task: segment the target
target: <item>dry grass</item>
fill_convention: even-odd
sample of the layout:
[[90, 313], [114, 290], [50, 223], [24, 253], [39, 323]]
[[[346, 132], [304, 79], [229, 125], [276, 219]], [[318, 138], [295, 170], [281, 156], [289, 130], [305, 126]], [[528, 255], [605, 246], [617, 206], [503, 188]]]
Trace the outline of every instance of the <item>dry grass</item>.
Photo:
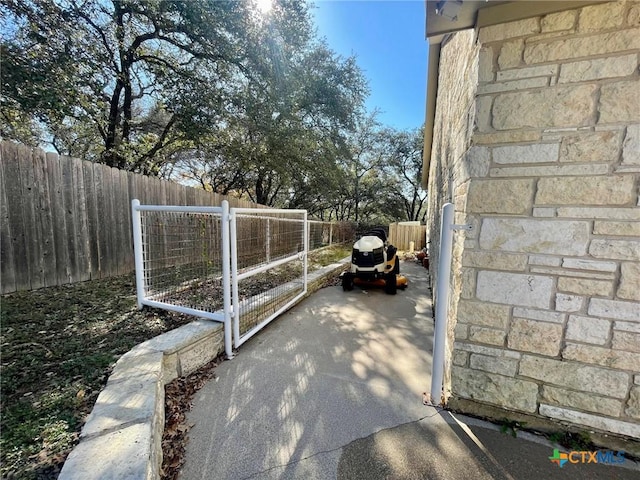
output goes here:
[[2, 296], [1, 308], [2, 375], [1, 380], [1, 470], [3, 476], [28, 479], [55, 478], [66, 456], [75, 443], [85, 417], [90, 411], [116, 360], [138, 343], [187, 323], [192, 318], [159, 310], [137, 310], [133, 275]]
[[[0, 471], [3, 478], [38, 479], [55, 479], [67, 455], [76, 443], [82, 426], [118, 358], [139, 343], [190, 322], [192, 317], [155, 309], [137, 310], [133, 274], [108, 279], [5, 295], [1, 299], [0, 308], [1, 378]], [[328, 249], [310, 255], [310, 270], [333, 262], [349, 254], [349, 247]]]

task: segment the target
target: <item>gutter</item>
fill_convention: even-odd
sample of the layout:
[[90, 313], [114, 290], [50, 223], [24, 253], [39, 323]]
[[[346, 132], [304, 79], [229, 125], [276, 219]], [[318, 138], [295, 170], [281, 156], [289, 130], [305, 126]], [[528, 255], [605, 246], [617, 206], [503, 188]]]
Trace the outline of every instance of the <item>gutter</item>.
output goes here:
[[428, 190], [428, 179], [431, 160], [436, 104], [437, 96], [440, 55], [440, 42], [429, 44], [429, 55], [427, 80], [426, 116], [424, 134], [423, 162], [422, 173], [422, 188]]

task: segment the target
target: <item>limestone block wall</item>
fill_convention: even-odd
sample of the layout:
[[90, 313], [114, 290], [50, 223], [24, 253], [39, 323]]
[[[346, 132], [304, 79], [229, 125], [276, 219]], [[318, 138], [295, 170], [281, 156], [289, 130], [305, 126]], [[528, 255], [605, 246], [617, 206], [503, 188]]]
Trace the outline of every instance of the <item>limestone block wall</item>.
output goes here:
[[[640, 2], [618, 1], [482, 28], [477, 33], [477, 79], [462, 76], [448, 80], [474, 84], [476, 99], [471, 141], [457, 168], [451, 155], [432, 156], [432, 163], [445, 162], [453, 179], [452, 187], [430, 177], [430, 201], [440, 202], [444, 191], [461, 194], [455, 201], [458, 221], [471, 223], [478, 228], [455, 243], [452, 303], [455, 307], [450, 391], [451, 396], [640, 439], [640, 103]], [[440, 63], [456, 62], [444, 46]], [[434, 204], [430, 216], [437, 217]]]
[[[475, 113], [475, 99], [476, 83], [467, 81], [478, 77], [478, 57], [479, 47], [475, 41], [475, 33], [470, 30], [457, 33], [442, 43], [438, 85], [437, 104], [434, 126], [432, 152], [429, 175], [429, 198], [427, 218], [427, 231], [431, 279], [434, 286], [438, 276], [439, 245], [440, 229], [440, 215], [443, 205], [448, 202], [456, 203], [456, 211], [462, 211], [470, 176], [474, 172], [469, 172], [470, 165], [476, 165], [466, 157], [485, 154], [477, 149], [470, 149]], [[451, 295], [449, 309], [449, 338], [453, 340], [453, 332], [457, 302], [457, 295]], [[461, 269], [461, 243], [465, 238], [456, 234], [454, 241], [456, 272]], [[445, 385], [450, 382], [452, 350], [453, 342], [448, 342], [447, 349], [445, 375]], [[452, 279], [458, 291], [461, 287], [460, 277], [454, 275]], [[485, 163], [488, 168], [488, 156]], [[487, 173], [481, 168], [481, 174]]]

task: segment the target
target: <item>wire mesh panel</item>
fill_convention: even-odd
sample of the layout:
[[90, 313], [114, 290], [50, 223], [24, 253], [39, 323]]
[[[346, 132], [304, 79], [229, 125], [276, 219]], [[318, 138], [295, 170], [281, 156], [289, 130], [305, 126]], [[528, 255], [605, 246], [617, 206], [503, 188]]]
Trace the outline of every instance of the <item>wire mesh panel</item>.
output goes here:
[[243, 336], [259, 325], [264, 321], [275, 317], [281, 308], [305, 292], [305, 284], [303, 276], [303, 260], [294, 260], [284, 264], [241, 279], [238, 283], [239, 307], [239, 337]]
[[331, 222], [315, 221], [311, 220], [308, 222], [309, 228], [309, 249], [313, 250], [331, 245], [332, 241], [332, 234], [333, 226]]
[[145, 305], [206, 318], [224, 323], [224, 336], [225, 352], [228, 358], [232, 358], [231, 291], [230, 279], [231, 273], [230, 249], [229, 206], [227, 201], [223, 201], [221, 207], [196, 207], [143, 205], [135, 198], [132, 202], [132, 215], [137, 297], [139, 309]]
[[318, 220], [309, 220], [309, 250], [313, 250], [337, 244], [338, 243], [353, 242], [355, 235], [355, 229], [354, 224], [347, 222], [325, 222]]
[[355, 240], [356, 234], [356, 225], [351, 222], [335, 222], [332, 227], [332, 243], [351, 243]]
[[228, 202], [224, 201], [221, 207], [141, 206], [138, 200], [132, 200], [132, 212], [138, 307], [146, 305], [198, 316], [225, 323], [225, 353], [232, 358], [232, 336], [237, 348], [270, 321], [304, 296], [307, 290], [307, 270], [308, 230], [305, 210], [246, 209], [240, 208], [229, 210]]
[[145, 298], [208, 313], [219, 311], [223, 309], [222, 280], [221, 218], [220, 213], [213, 214], [185, 212], [141, 211], [143, 247]]
[[355, 235], [355, 229], [353, 224], [349, 222], [332, 222], [313, 220], [308, 220], [309, 230], [309, 250], [313, 250], [336, 244], [348, 242], [353, 242]]
[[279, 314], [303, 296], [306, 292], [307, 255], [308, 243], [306, 220], [306, 210], [275, 210], [231, 209], [231, 244], [233, 301], [234, 306], [234, 328], [235, 346], [238, 347]]
[[257, 214], [245, 213], [243, 214], [234, 214], [236, 221], [236, 239], [238, 267], [241, 271], [270, 263], [299, 253], [304, 251], [303, 238], [303, 224], [300, 219], [284, 218], [282, 213], [279, 217], [275, 214], [267, 215], [263, 213]]

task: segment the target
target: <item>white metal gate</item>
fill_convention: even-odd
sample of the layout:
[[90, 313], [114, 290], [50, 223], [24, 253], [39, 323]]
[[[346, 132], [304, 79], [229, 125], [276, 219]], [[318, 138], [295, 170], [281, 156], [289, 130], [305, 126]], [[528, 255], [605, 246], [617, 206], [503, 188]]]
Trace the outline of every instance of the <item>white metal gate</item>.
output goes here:
[[[284, 311], [300, 300], [307, 292], [307, 269], [308, 239], [307, 216], [306, 210], [290, 210], [231, 208], [231, 272], [234, 336], [234, 344], [237, 348]], [[251, 292], [251, 285], [261, 284], [265, 287]], [[277, 285], [269, 281], [269, 277], [275, 277]], [[242, 283], [249, 285], [248, 289], [240, 289]], [[259, 255], [254, 249], [265, 249]], [[248, 292], [241, 296], [241, 290]]]
[[149, 306], [183, 313], [224, 323], [225, 353], [229, 359], [233, 357], [233, 344], [237, 348], [280, 314], [301, 299], [307, 293], [307, 267], [308, 237], [307, 214], [305, 210], [291, 210], [230, 208], [226, 200], [220, 207], [199, 207], [143, 205], [137, 200], [132, 200], [133, 234], [136, 272], [137, 307]]

